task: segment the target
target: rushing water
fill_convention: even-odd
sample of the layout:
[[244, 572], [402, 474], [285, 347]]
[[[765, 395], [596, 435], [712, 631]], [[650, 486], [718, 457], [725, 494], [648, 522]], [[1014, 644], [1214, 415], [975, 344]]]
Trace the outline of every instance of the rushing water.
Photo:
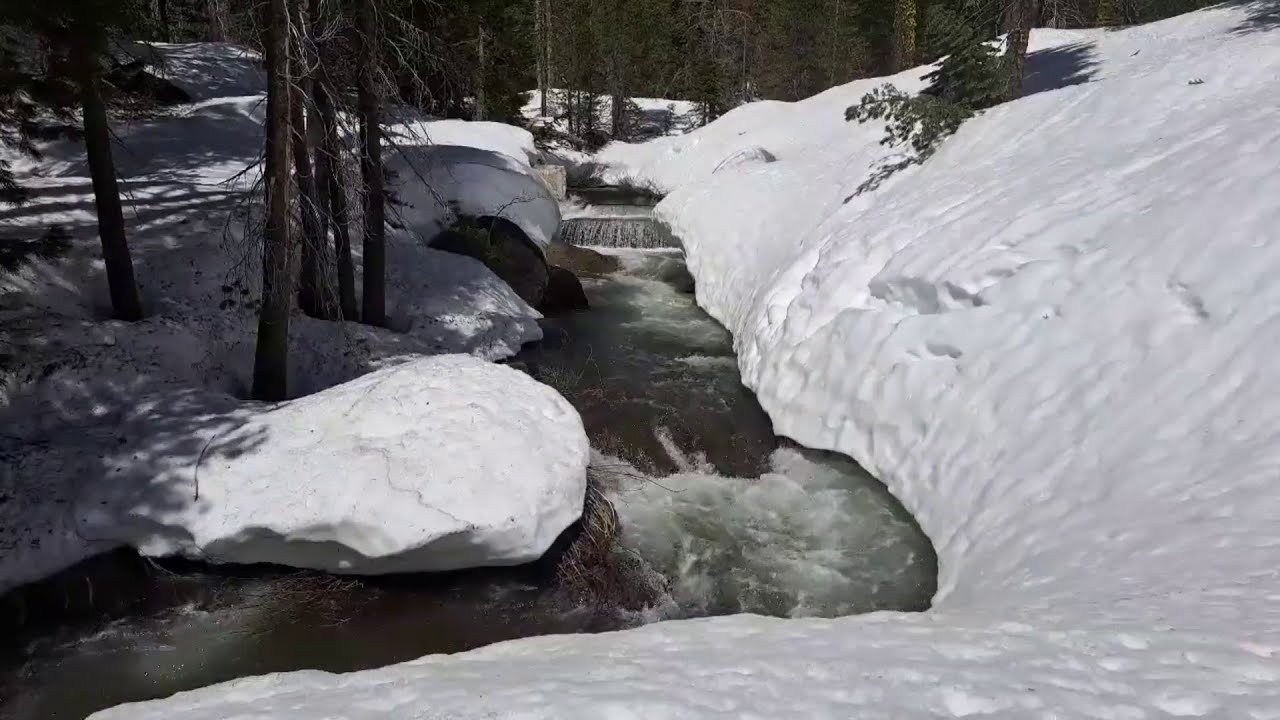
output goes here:
[[749, 612], [786, 616], [835, 616], [881, 609], [918, 610], [927, 607], [936, 579], [936, 560], [928, 540], [886, 488], [847, 458], [808, 450], [780, 441], [753, 395], [740, 382], [730, 334], [693, 303], [692, 284], [678, 251], [617, 251], [623, 270], [607, 276], [583, 277], [593, 310], [545, 321], [545, 341], [526, 350], [520, 360], [535, 377], [556, 387], [577, 406], [598, 453], [594, 463], [612, 480], [608, 492], [622, 520], [622, 542], [670, 581], [667, 617]]
[[113, 704], [156, 697], [246, 675], [306, 668], [345, 671], [381, 666], [434, 653], [460, 651], [507, 639], [540, 634], [610, 630], [659, 619], [746, 611], [785, 616], [833, 616], [879, 609], [924, 610], [935, 588], [936, 560], [928, 540], [885, 488], [844, 457], [797, 448], [775, 437], [767, 417], [739, 380], [729, 334], [693, 304], [692, 284], [678, 251], [618, 251], [622, 270], [604, 275], [581, 274], [593, 309], [543, 321], [547, 339], [526, 349], [514, 363], [562, 391], [580, 411], [595, 448], [592, 473], [603, 480], [622, 521], [622, 550], [666, 578], [659, 605], [638, 613], [611, 607], [585, 607], [549, 585], [545, 567], [353, 580], [271, 570], [153, 572], [151, 594], [172, 593], [172, 599], [105, 625], [69, 627], [0, 643], [0, 719], [13, 720], [77, 718]]

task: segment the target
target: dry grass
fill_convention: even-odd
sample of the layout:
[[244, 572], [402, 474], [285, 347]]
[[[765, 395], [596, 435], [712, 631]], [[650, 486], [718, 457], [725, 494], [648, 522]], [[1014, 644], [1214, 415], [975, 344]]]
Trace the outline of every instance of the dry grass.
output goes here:
[[614, 597], [618, 590], [616, 569], [612, 560], [613, 550], [621, 530], [617, 512], [596, 481], [589, 477], [583, 514], [581, 532], [561, 558], [557, 570], [557, 578], [560, 584], [565, 587], [579, 600], [591, 602], [607, 602]]
[[632, 482], [645, 477], [626, 464], [611, 465], [592, 465], [588, 472], [588, 483], [581, 533], [563, 555], [557, 568], [557, 581], [579, 602], [636, 611], [656, 606], [662, 602], [669, 589], [667, 579], [652, 569], [635, 553], [620, 544], [622, 530], [618, 514], [605, 494], [605, 489], [624, 481]]

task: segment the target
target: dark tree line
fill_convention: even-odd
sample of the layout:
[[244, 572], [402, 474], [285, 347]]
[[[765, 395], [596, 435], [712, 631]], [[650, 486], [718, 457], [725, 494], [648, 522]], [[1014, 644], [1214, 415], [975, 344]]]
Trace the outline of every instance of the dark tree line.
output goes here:
[[[628, 102], [633, 97], [671, 97], [697, 101], [706, 122], [741, 102], [757, 99], [796, 100], [858, 78], [888, 74], [942, 57], [961, 43], [989, 41], [1006, 30], [1012, 12], [1026, 18], [1027, 25], [1074, 28], [1149, 22], [1210, 4], [1210, 0], [1037, 0], [1033, 5], [1017, 0], [448, 0], [383, 0], [384, 14], [415, 35], [387, 63], [388, 79], [398, 97], [439, 116], [515, 121], [530, 89], [538, 88], [537, 106], [564, 119], [575, 134], [626, 137], [635, 129], [636, 111]], [[138, 0], [149, 4], [153, 39], [246, 39], [241, 6], [253, 0]]]

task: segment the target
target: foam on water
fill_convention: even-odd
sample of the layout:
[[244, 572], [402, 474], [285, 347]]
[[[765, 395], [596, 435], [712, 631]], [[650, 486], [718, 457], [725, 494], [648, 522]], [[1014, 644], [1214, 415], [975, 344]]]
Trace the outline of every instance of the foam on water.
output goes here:
[[617, 470], [610, 475], [619, 479], [609, 493], [623, 523], [623, 546], [639, 555], [670, 581], [668, 615], [681, 617], [745, 612], [782, 616], [836, 616], [885, 609], [924, 609], [931, 594], [936, 568], [917, 554], [921, 546], [918, 529], [881, 484], [844, 458], [793, 448], [774, 450], [769, 471], [754, 479], [720, 476], [704, 463], [681, 456], [667, 437], [663, 439], [683, 471], [662, 478], [646, 477], [616, 458], [597, 455], [593, 464]]

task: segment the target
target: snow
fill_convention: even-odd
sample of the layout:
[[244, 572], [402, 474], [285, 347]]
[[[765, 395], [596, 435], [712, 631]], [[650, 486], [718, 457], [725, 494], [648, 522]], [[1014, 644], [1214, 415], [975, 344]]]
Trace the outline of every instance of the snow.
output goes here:
[[402, 148], [387, 160], [386, 169], [399, 205], [397, 211], [407, 230], [424, 242], [428, 242], [462, 216], [479, 217], [502, 217], [515, 223], [539, 250], [545, 250], [552, 240], [561, 220], [559, 204], [542, 178], [529, 164], [514, 157], [475, 147], [448, 145], [432, 145]]
[[[699, 104], [693, 101], [663, 98], [636, 97], [630, 99], [638, 115], [633, 118], [634, 132], [643, 137], [657, 137], [667, 135], [679, 135], [692, 129], [698, 124], [700, 117]], [[538, 91], [530, 91], [521, 110], [522, 117], [531, 125], [549, 127], [563, 131], [568, 127], [562, 115], [563, 107], [560, 101], [563, 91], [553, 88], [548, 95], [549, 117], [541, 116], [541, 97]], [[605, 97], [600, 104], [597, 115], [597, 127], [607, 130], [611, 129], [612, 118], [609, 98]]]
[[455, 120], [407, 121], [399, 126], [392, 125], [388, 130], [398, 135], [414, 139], [424, 139], [433, 145], [449, 145], [470, 147], [485, 150], [516, 159], [527, 165], [540, 155], [529, 132], [516, 126], [494, 122]]
[[[23, 160], [14, 167], [34, 193], [30, 204], [0, 211], [5, 234], [32, 234], [54, 222], [67, 226], [74, 244], [68, 257], [0, 276], [0, 525], [0, 591], [47, 575], [121, 543], [139, 543], [147, 553], [191, 552], [212, 542], [229, 558], [287, 561], [290, 553], [251, 535], [259, 530], [290, 538], [302, 532], [302, 515], [279, 515], [276, 524], [212, 497], [207, 518], [185, 500], [177, 507], [125, 507], [126, 498], [150, 488], [140, 477], [174, 463], [171, 474], [154, 478], [155, 489], [188, 497], [176, 474], [180, 461], [195, 466], [203, 442], [226, 427], [258, 427], [263, 444], [245, 442], [245, 456], [228, 472], [240, 476], [285, 463], [284, 453], [302, 449], [322, 416], [296, 417], [292, 408], [308, 408], [309, 397], [274, 412], [249, 403], [261, 268], [255, 232], [262, 212], [243, 193], [257, 177], [243, 171], [260, 155], [264, 107], [262, 77], [253, 55], [228, 44], [161, 45], [167, 78], [191, 92], [196, 102], [118, 126], [117, 158], [130, 247], [147, 317], [136, 324], [111, 321], [91, 188], [81, 145], [49, 142], [40, 161]], [[477, 260], [426, 248], [423, 238], [393, 229], [387, 237], [388, 329], [295, 316], [291, 319], [289, 395], [298, 399], [421, 356], [464, 353], [487, 361], [510, 357], [525, 343], [540, 339], [539, 314]], [[537, 486], [561, 495], [582, 482], [582, 472], [563, 461], [580, 453], [582, 431], [561, 433], [568, 420], [546, 399], [483, 431], [483, 437], [450, 451], [388, 439], [316, 453], [275, 471], [274, 480], [307, 477], [297, 470], [312, 462], [340, 468], [344, 452], [353, 472], [370, 462], [363, 453], [384, 451], [388, 462], [403, 472], [435, 472], [397, 485], [436, 493], [469, 464], [487, 483], [504, 477], [489, 455], [521, 462], [529, 474], [488, 488], [494, 513], [507, 510], [515, 525], [502, 531], [487, 514], [457, 540], [473, 539], [476, 561], [506, 562], [525, 557], [563, 527], [568, 505], [544, 501], [545, 516], [533, 517]], [[444, 525], [428, 513], [414, 526], [404, 514], [415, 508], [369, 478], [367, 502], [347, 510], [341, 486], [317, 486], [308, 505], [292, 505], [258, 492], [263, 507], [313, 509], [316, 533], [396, 567], [436, 567], [461, 562], [467, 553], [432, 540]], [[451, 148], [407, 150], [442, 159], [463, 150], [470, 161], [521, 165], [520, 178], [528, 185], [527, 155], [512, 159], [484, 147], [532, 148], [532, 137], [519, 129], [446, 123]], [[399, 422], [410, 427], [466, 427], [493, 413], [493, 406], [441, 394], [428, 405], [424, 395], [415, 416], [389, 415], [366, 423]], [[512, 386], [509, 401], [535, 401], [539, 394], [503, 372], [445, 365], [461, 393], [480, 390], [485, 379]], [[99, 488], [107, 505], [100, 516], [69, 512], [96, 497], [83, 483]], [[382, 515], [398, 518], [384, 542], [362, 525]], [[121, 448], [108, 448], [114, 421], [132, 423]], [[116, 467], [126, 467], [134, 485], [98, 483]], [[471, 195], [466, 168], [441, 191]], [[361, 272], [359, 216], [352, 225], [358, 291]], [[377, 562], [343, 554], [350, 567], [381, 571]], [[225, 548], [240, 527], [256, 542]], [[102, 464], [88, 447], [96, 443], [103, 457], [122, 458], [121, 465]], [[559, 217], [537, 216], [542, 232], [552, 233]], [[309, 550], [299, 563], [325, 567], [326, 561]], [[274, 427], [276, 418], [295, 417], [293, 430]], [[549, 465], [523, 454], [537, 444]], [[414, 129], [432, 133], [435, 123], [415, 120]], [[85, 433], [85, 449], [72, 451], [76, 433]], [[332, 477], [359, 489], [360, 479]], [[433, 167], [438, 177], [448, 177], [448, 167]]]
[[[369, 718], [1016, 717], [1280, 717], [1280, 367], [1273, 361], [1280, 352], [1280, 204], [1280, 55], [1264, 4], [1224, 6], [1124, 31], [1043, 31], [1032, 34], [1034, 94], [971, 120], [925, 164], [898, 172], [871, 193], [856, 192], [884, 154], [878, 128], [843, 122], [843, 110], [880, 81], [859, 81], [796, 104], [753, 103], [688, 136], [607, 149], [602, 157], [671, 191], [656, 213], [684, 240], [701, 303], [734, 333], [742, 373], [784, 436], [849, 454], [888, 485], [933, 539], [940, 562], [939, 591], [926, 614], [879, 613], [833, 620], [780, 620], [746, 616], [666, 623], [614, 634], [538, 638], [342, 676], [305, 672], [251, 678], [98, 714], [97, 719]], [[723, 160], [754, 146], [777, 159], [713, 173]], [[918, 88], [919, 70], [892, 79]]]
[[194, 102], [222, 97], [248, 96], [263, 94], [266, 84], [265, 65], [260, 55], [254, 51], [229, 43], [150, 43], [163, 60], [155, 71], [157, 75], [172, 82], [187, 93]]
[[252, 405], [216, 393], [133, 385], [123, 402], [89, 409], [69, 424], [65, 399], [72, 396], [61, 380], [49, 384], [25, 423], [8, 429], [25, 448], [3, 472], [13, 478], [44, 478], [42, 503], [13, 502], [0, 505], [5, 527], [25, 527], [37, 546], [21, 543], [0, 558], [1, 587], [54, 568], [40, 564], [127, 544], [150, 556], [181, 555], [216, 563], [271, 563], [349, 573], [369, 574], [517, 564], [536, 560], [581, 513], [589, 449], [580, 418], [566, 399], [520, 372], [462, 354], [410, 360], [279, 406]]

